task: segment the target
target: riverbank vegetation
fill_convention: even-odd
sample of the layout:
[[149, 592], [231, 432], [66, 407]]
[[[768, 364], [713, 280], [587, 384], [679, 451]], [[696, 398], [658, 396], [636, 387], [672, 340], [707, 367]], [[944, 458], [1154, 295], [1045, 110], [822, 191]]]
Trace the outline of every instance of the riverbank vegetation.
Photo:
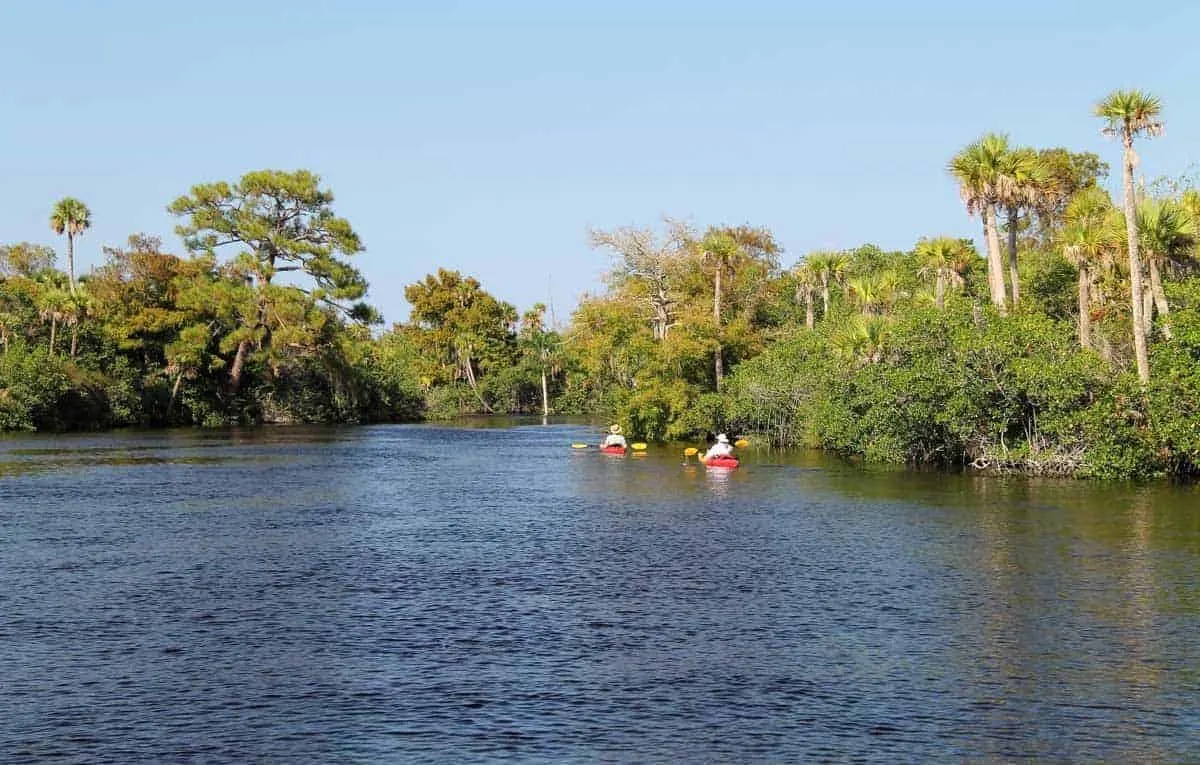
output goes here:
[[598, 232], [592, 240], [616, 256], [606, 294], [583, 301], [569, 327], [566, 389], [593, 407], [614, 410], [639, 437], [674, 438], [721, 430], [755, 432], [776, 445], [811, 445], [872, 461], [951, 465], [1055, 475], [1118, 477], [1195, 474], [1200, 458], [1200, 279], [1196, 275], [1200, 198], [1190, 178], [1147, 183], [1135, 178], [1135, 142], [1162, 134], [1160, 103], [1145, 93], [1118, 90], [1097, 104], [1094, 115], [1120, 148], [1120, 192], [1115, 199], [1105, 188], [1110, 166], [1096, 154], [1059, 147], [1021, 147], [1004, 134], [987, 134], [949, 157], [946, 170], [959, 187], [965, 213], [979, 218], [983, 254], [970, 241], [929, 233], [906, 251], [887, 252], [869, 245], [841, 251], [808, 253], [785, 271], [770, 232], [743, 226], [695, 230], [671, 220], [659, 228]]
[[126, 425], [221, 424], [273, 421], [352, 421], [413, 418], [419, 414], [420, 394], [401, 377], [389, 374], [388, 350], [373, 342], [369, 328], [376, 311], [361, 301], [367, 282], [348, 260], [362, 248], [349, 223], [332, 212], [332, 196], [310, 172], [251, 172], [236, 183], [200, 184], [171, 204], [188, 252], [183, 256], [166, 252], [157, 238], [133, 234], [124, 248], [105, 248], [105, 264], [77, 280], [72, 259], [74, 240], [86, 235], [92, 215], [83, 201], [68, 198], [54, 205], [50, 228], [68, 237], [68, 272], [57, 271], [55, 251], [44, 245], [24, 243], [0, 246], [0, 429], [77, 429]]
[[872, 461], [951, 465], [1071, 476], [1126, 477], [1194, 474], [1200, 464], [1200, 278], [1196, 271], [1200, 197], [1191, 178], [1146, 182], [1135, 177], [1137, 143], [1163, 133], [1159, 101], [1138, 91], [1114, 91], [1094, 111], [1119, 148], [1121, 189], [1108, 193], [1109, 166], [1098, 154], [1059, 147], [1022, 147], [1003, 134], [987, 134], [948, 157], [945, 170], [958, 186], [966, 214], [979, 220], [983, 253], [971, 241], [929, 232], [902, 252], [871, 246], [804, 254], [785, 268], [783, 247], [769, 230], [751, 225], [697, 226], [681, 220], [590, 232], [592, 247], [612, 259], [603, 293], [583, 297], [564, 328], [553, 326], [541, 304], [521, 313], [466, 274], [440, 269], [406, 288], [410, 318], [378, 333], [379, 313], [364, 301], [368, 282], [352, 263], [362, 244], [317, 177], [307, 172], [251, 172], [235, 183], [201, 184], [171, 204], [186, 251], [168, 254], [158, 239], [135, 234], [124, 248], [105, 248], [105, 265], [83, 276], [74, 274], [74, 247], [90, 228], [91, 214], [84, 202], [68, 198], [53, 206], [50, 230], [66, 237], [67, 272], [60, 272], [51, 247], [25, 243], [0, 246], [0, 429], [53, 429], [113, 426], [307, 421], [352, 422], [449, 417], [478, 413], [604, 414], [618, 419], [640, 440], [669, 440], [726, 430], [753, 433], [775, 445], [811, 445]]

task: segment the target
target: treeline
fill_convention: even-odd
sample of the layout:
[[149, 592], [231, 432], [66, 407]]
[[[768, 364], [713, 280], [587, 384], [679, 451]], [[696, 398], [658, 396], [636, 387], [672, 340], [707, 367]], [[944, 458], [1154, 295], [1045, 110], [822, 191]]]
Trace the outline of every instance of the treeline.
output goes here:
[[552, 327], [541, 304], [522, 314], [463, 273], [441, 270], [406, 288], [410, 319], [374, 337], [378, 314], [363, 302], [367, 282], [349, 261], [362, 247], [348, 222], [332, 213], [332, 196], [311, 173], [251, 172], [237, 183], [200, 185], [171, 205], [188, 251], [183, 257], [163, 253], [157, 240], [135, 236], [124, 249], [106, 251], [106, 265], [76, 282], [72, 242], [89, 228], [87, 208], [75, 199], [56, 206], [50, 227], [67, 237], [68, 272], [57, 272], [52, 249], [24, 244], [0, 248], [0, 428], [48, 428], [281, 421], [367, 421], [450, 417], [480, 413], [601, 414], [619, 419], [636, 439], [669, 440], [722, 431], [755, 432], [776, 445], [811, 445], [874, 461], [959, 465], [1060, 475], [1122, 477], [1196, 474], [1200, 460], [1200, 278], [1196, 274], [1200, 197], [1190, 179], [1145, 184], [1134, 177], [1136, 141], [1162, 133], [1159, 101], [1138, 91], [1117, 91], [1095, 111], [1122, 147], [1120, 199], [1104, 190], [1110, 167], [1094, 152], [1013, 146], [1006, 135], [988, 134], [951, 157], [946, 170], [957, 180], [966, 211], [982, 222], [983, 257], [969, 240], [930, 235], [903, 252], [870, 247], [807, 254], [785, 269], [782, 246], [768, 229], [747, 225], [697, 227], [681, 221], [591, 232], [591, 244], [612, 258], [604, 292], [582, 298], [565, 328]]
[[91, 211], [82, 201], [67, 197], [53, 206], [49, 228], [66, 238], [67, 270], [57, 269], [57, 252], [44, 244], [19, 243], [0, 246], [0, 430], [64, 430], [135, 426], [404, 421], [479, 413], [548, 412], [548, 401], [562, 394], [563, 339], [545, 324], [545, 307], [538, 304], [519, 318], [514, 307], [491, 296], [472, 278], [443, 270], [406, 289], [412, 320], [378, 336], [371, 330], [381, 322], [377, 310], [363, 301], [369, 284], [351, 261], [364, 248], [348, 220], [335, 214], [332, 194], [312, 172], [250, 172], [237, 182], [200, 184], [168, 206], [187, 251], [181, 256], [164, 251], [161, 240], [137, 233], [124, 248], [104, 248], [104, 264], [78, 279], [74, 267], [74, 243], [91, 229]]
[[[537, 357], [557, 412], [604, 412], [620, 419], [635, 437], [653, 440], [689, 437], [722, 430], [760, 433], [774, 444], [815, 446], [874, 461], [949, 465], [1059, 475], [1117, 477], [1195, 474], [1200, 460], [1200, 285], [1196, 272], [1200, 198], [1190, 180], [1145, 184], [1134, 179], [1134, 143], [1162, 132], [1159, 101], [1143, 93], [1118, 91], [1097, 106], [1096, 113], [1121, 146], [1122, 194], [1116, 203], [1103, 186], [1110, 167], [1094, 152], [1013, 146], [1005, 135], [987, 134], [949, 159], [947, 170], [958, 182], [966, 211], [981, 219], [986, 258], [967, 240], [943, 236], [924, 237], [906, 252], [885, 252], [874, 246], [807, 254], [786, 271], [780, 264], [781, 248], [769, 231], [751, 226], [715, 226], [702, 230], [670, 219], [661, 226], [592, 232], [592, 244], [614, 256], [605, 294], [584, 298], [560, 337], [549, 333]], [[458, 406], [474, 397], [484, 411], [510, 392], [511, 355], [491, 353], [516, 336], [498, 330], [514, 313], [463, 299], [465, 323], [442, 323], [443, 309], [414, 312], [414, 322], [394, 332], [423, 353], [421, 381], [432, 390], [457, 390]], [[442, 292], [462, 277], [444, 273], [414, 287], [409, 300]], [[474, 321], [498, 327], [490, 342]]]
[[363, 248], [349, 222], [332, 212], [333, 197], [310, 172], [251, 172], [236, 183], [200, 184], [171, 204], [188, 251], [185, 257], [165, 252], [159, 239], [134, 234], [125, 248], [106, 248], [104, 265], [77, 280], [73, 260], [74, 242], [91, 227], [91, 214], [84, 202], [68, 197], [53, 207], [50, 228], [67, 237], [67, 272], [56, 270], [56, 252], [43, 245], [23, 243], [0, 247], [0, 429], [85, 429], [128, 425], [223, 424], [268, 422], [392, 420], [420, 417], [421, 393], [373, 338], [368, 325], [379, 322], [376, 310], [361, 301], [368, 283], [348, 260]]
[[[1121, 143], [1123, 192], [1118, 207], [1100, 185], [1109, 169], [1095, 154], [1011, 146], [1006, 135], [988, 135], [957, 153], [948, 164], [968, 211], [981, 217], [988, 257], [980, 259], [969, 242], [946, 237], [923, 238], [910, 251], [886, 253], [870, 246], [843, 252], [809, 253], [788, 273], [774, 273], [754, 285], [745, 309], [727, 322], [712, 320], [710, 344], [719, 351], [753, 328], [773, 341], [764, 352], [740, 365], [717, 397], [697, 374], [686, 389], [666, 378], [652, 387], [663, 392], [646, 412], [640, 405], [655, 398], [642, 386], [627, 397], [627, 420], [643, 424], [670, 410], [665, 433], [699, 427], [760, 431], [777, 444], [808, 444], [876, 461], [951, 464], [1058, 475], [1125, 477], [1196, 473], [1200, 455], [1200, 282], [1195, 276], [1200, 198], [1190, 182], [1135, 183], [1134, 141], [1162, 133], [1159, 101], [1143, 93], [1117, 91], [1096, 106], [1106, 130]], [[744, 262], [769, 270], [771, 263], [744, 249]], [[678, 358], [677, 352], [660, 343], [660, 359]], [[707, 284], [718, 284], [715, 261]]]

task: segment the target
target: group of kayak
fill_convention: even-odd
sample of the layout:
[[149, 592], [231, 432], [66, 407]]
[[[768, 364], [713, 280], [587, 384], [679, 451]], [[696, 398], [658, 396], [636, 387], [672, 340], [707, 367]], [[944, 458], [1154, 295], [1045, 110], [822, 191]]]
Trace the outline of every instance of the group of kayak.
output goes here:
[[[740, 463], [733, 453], [734, 446], [726, 434], [722, 433], [716, 436], [716, 440], [703, 455], [698, 455], [699, 461], [707, 467], [720, 468], [737, 468]], [[602, 453], [623, 456], [629, 448], [620, 425], [614, 424], [609, 428], [609, 432], [600, 446]], [[643, 453], [645, 449], [645, 444], [638, 443], [633, 445], [635, 453]], [[698, 453], [698, 450], [689, 448], [685, 453], [685, 457]], [[746, 442], [738, 442], [737, 446], [745, 446]]]

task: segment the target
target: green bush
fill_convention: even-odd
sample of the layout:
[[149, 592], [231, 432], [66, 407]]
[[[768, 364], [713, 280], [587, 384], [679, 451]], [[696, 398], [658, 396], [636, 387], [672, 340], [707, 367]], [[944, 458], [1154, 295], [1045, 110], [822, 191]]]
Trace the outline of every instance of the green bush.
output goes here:
[[35, 430], [55, 423], [60, 401], [70, 387], [69, 377], [62, 363], [58, 358], [50, 356], [44, 348], [29, 349], [19, 343], [14, 343], [0, 358], [0, 430]]
[[[805, 333], [781, 342], [735, 371], [725, 397], [726, 414], [739, 428], [767, 433], [773, 442], [784, 445], [814, 445], [874, 462], [979, 466], [1050, 474], [1104, 477], [1140, 477], [1160, 473], [1165, 468], [1163, 454], [1175, 453], [1176, 469], [1196, 451], [1181, 452], [1180, 443], [1195, 449], [1198, 443], [1195, 424], [1178, 425], [1190, 418], [1168, 417], [1167, 403], [1185, 392], [1200, 391], [1194, 358], [1200, 357], [1200, 343], [1187, 347], [1182, 319], [1171, 361], [1161, 349], [1158, 363], [1190, 371], [1192, 376], [1175, 374], [1173, 390], [1159, 392], [1159, 414], [1149, 414], [1133, 380], [1112, 374], [1098, 355], [1077, 348], [1071, 323], [1056, 321], [1040, 313], [1018, 313], [1005, 317], [962, 301], [951, 301], [945, 310], [917, 309], [890, 321], [866, 343], [838, 344], [838, 327]], [[1155, 444], [1155, 431], [1147, 425], [1151, 419], [1170, 424], [1157, 439], [1171, 438], [1169, 447]]]

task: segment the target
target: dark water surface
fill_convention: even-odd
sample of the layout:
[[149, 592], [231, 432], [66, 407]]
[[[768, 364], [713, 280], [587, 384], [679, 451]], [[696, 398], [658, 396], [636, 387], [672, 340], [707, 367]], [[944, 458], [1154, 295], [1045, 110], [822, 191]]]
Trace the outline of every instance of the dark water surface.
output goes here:
[[540, 762], [1053, 761], [1200, 762], [1200, 492], [1193, 489], [861, 471], [812, 454], [751, 453], [736, 472], [682, 466], [680, 448], [654, 448], [646, 458], [615, 458], [568, 447], [600, 436], [578, 426], [479, 428], [391, 427], [0, 438], [0, 762]]

